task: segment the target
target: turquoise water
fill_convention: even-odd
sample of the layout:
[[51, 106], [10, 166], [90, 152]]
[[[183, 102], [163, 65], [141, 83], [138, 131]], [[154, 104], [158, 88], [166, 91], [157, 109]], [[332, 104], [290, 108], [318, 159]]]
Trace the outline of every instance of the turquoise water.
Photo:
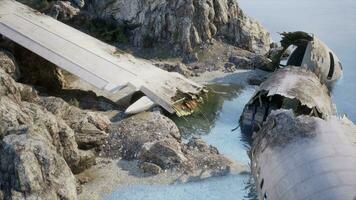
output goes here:
[[[330, 47], [341, 58], [344, 68], [344, 77], [337, 83], [332, 92], [333, 98], [339, 113], [345, 113], [351, 120], [356, 121], [356, 0], [350, 0], [240, 0], [240, 5], [244, 11], [258, 20], [272, 33], [272, 37], [275, 41], [279, 41], [278, 32], [301, 30], [314, 33]], [[232, 159], [245, 164], [249, 162], [244, 141], [239, 130], [231, 132], [236, 126], [244, 105], [253, 93], [254, 88], [242, 88], [233, 84], [233, 80], [229, 80], [230, 85], [223, 84], [211, 86], [218, 94], [212, 96], [212, 101], [204, 108], [201, 115], [185, 119], [176, 120], [186, 138], [192, 135], [201, 135], [204, 140], [218, 148], [220, 152]], [[196, 200], [241, 199], [254, 199], [250, 189], [251, 185], [249, 175], [231, 175], [229, 176], [213, 178], [202, 181], [185, 184], [177, 184], [166, 186], [133, 185], [119, 189], [107, 197], [108, 200], [120, 199], [135, 200], [143, 199], [152, 200], [178, 200], [192, 199]]]
[[[250, 98], [254, 91], [254, 87], [242, 88], [237, 85], [227, 85], [215, 85], [209, 86], [219, 93], [211, 94], [209, 103], [202, 108], [202, 113], [195, 116], [182, 119], [174, 119], [180, 128], [183, 134], [187, 139], [192, 136], [199, 135], [208, 143], [217, 147], [221, 153], [238, 162], [248, 165], [249, 161], [246, 151], [246, 144], [243, 140], [239, 129], [233, 132], [231, 130], [237, 127], [238, 118], [242, 112], [244, 106]], [[148, 200], [183, 200], [187, 199], [202, 200], [235, 199], [243, 199], [250, 200], [254, 198], [253, 186], [250, 175], [232, 175], [221, 177], [211, 178], [201, 181], [184, 184], [162, 185], [135, 185], [121, 188], [112, 194], [106, 197], [107, 200], [121, 199], [128, 200], [139, 200], [143, 199]]]
[[247, 178], [248, 180], [248, 175], [243, 176], [238, 175], [234, 176], [228, 176], [217, 178], [211, 178], [211, 179], [198, 182], [193, 182], [185, 184], [174, 185], [166, 186], [147, 186], [141, 185], [122, 188], [114, 193], [106, 199], [134, 200], [199, 200], [203, 200], [210, 199], [208, 200], [235, 199], [244, 199], [244, 188], [238, 187], [231, 187], [234, 185], [244, 185]]

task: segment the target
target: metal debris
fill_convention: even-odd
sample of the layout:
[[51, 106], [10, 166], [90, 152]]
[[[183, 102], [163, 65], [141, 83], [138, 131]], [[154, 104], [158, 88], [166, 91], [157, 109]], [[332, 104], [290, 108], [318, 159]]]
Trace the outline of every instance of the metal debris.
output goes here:
[[259, 130], [265, 120], [272, 110], [281, 109], [279, 108], [292, 109], [296, 115], [309, 115], [319, 117], [324, 119], [336, 113], [336, 109], [331, 100], [327, 87], [321, 83], [314, 73], [305, 68], [290, 66], [279, 70], [272, 74], [267, 80], [262, 83], [245, 107], [240, 119], [240, 124], [242, 132], [249, 134], [251, 134], [255, 131]]
[[331, 83], [339, 79], [342, 75], [342, 65], [339, 59], [334, 52], [314, 35], [299, 31], [297, 32], [285, 32], [281, 34], [282, 36], [281, 44], [283, 48], [273, 59], [272, 58], [274, 66], [278, 67], [282, 56], [287, 49], [292, 45], [296, 47], [288, 59], [287, 66], [291, 65], [295, 66], [299, 66], [306, 67], [315, 73], [318, 77], [322, 83]]
[[315, 117], [310, 117], [305, 115], [295, 116], [292, 110], [278, 110], [272, 112], [267, 119], [262, 129], [254, 134], [252, 147], [250, 152], [252, 174], [256, 183], [259, 199], [286, 199], [290, 200], [311, 199], [330, 199], [347, 200], [356, 198], [356, 131], [356, 126], [349, 120], [345, 118], [331, 117], [326, 120]]
[[[152, 102], [162, 107], [170, 113], [176, 113], [181, 116], [191, 114], [199, 102], [200, 96], [203, 91], [203, 87], [179, 74], [161, 70], [146, 60], [135, 58], [132, 55], [122, 52], [117, 49], [73, 28], [50, 17], [39, 13], [32, 9], [20, 3], [13, 0], [0, 0], [0, 34], [26, 48], [63, 69], [77, 76], [98, 88], [110, 92], [106, 97], [117, 103], [123, 97], [119, 95], [119, 92], [128, 87], [133, 87], [136, 91], [140, 91], [152, 101], [142, 100], [135, 105], [134, 111], [147, 109], [152, 106]], [[182, 97], [186, 98], [182, 101], [176, 102]]]

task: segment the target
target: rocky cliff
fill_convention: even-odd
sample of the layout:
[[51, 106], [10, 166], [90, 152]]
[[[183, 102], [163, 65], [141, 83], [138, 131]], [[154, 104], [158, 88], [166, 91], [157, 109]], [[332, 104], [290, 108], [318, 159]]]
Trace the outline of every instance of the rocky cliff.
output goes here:
[[185, 53], [190, 53], [202, 44], [211, 42], [214, 38], [260, 54], [265, 54], [269, 49], [271, 41], [269, 34], [259, 23], [246, 15], [242, 11], [235, 0], [133, 0], [88, 0], [86, 6], [88, 11], [98, 17], [105, 19], [112, 19], [119, 24], [125, 26], [130, 36], [130, 40], [137, 46], [151, 46], [156, 43], [172, 45], [175, 46], [175, 50]]

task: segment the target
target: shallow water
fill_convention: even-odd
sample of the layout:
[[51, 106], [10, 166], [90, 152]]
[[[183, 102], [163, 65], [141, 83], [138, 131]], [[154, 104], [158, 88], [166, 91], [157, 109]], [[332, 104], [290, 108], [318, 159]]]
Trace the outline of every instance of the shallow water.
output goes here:
[[[217, 147], [221, 153], [238, 162], [248, 165], [249, 161], [246, 151], [246, 146], [247, 142], [243, 139], [239, 129], [233, 132], [231, 130], [237, 127], [238, 118], [242, 112], [244, 106], [250, 98], [254, 91], [254, 87], [243, 88], [238, 85], [224, 83], [208, 86], [217, 93], [209, 95], [209, 103], [205, 104], [200, 113], [196, 115], [186, 118], [178, 118], [174, 119], [177, 124], [180, 128], [184, 137], [188, 139], [193, 136], [199, 135], [208, 143]], [[202, 181], [184, 184], [162, 185], [135, 185], [121, 188], [105, 198], [109, 200], [120, 199], [137, 200], [141, 199], [170, 200], [193, 199], [200, 200], [235, 199], [244, 199], [249, 200], [254, 199], [253, 186], [250, 175], [234, 175], [212, 178]]]
[[245, 179], [249, 179], [247, 175], [244, 176], [236, 175], [233, 176], [229, 176], [217, 178], [213, 178], [208, 180], [183, 184], [167, 186], [146, 186], [142, 185], [134, 186], [130, 186], [123, 188], [119, 190], [113, 194], [107, 199], [134, 200], [199, 200], [208, 200], [234, 199], [238, 200], [244, 198], [243, 194], [245, 189], [240, 187], [230, 187], [233, 185], [245, 185]]
[[[344, 68], [344, 76], [334, 87], [332, 94], [340, 114], [344, 113], [356, 123], [356, 0], [350, 0], [240, 0], [240, 5], [244, 11], [258, 20], [272, 33], [272, 37], [276, 42], [280, 39], [277, 32], [301, 30], [314, 33], [330, 47], [342, 61]], [[234, 132], [230, 132], [236, 126], [244, 105], [253, 93], [253, 87], [242, 88], [229, 80], [230, 85], [219, 84], [210, 87], [221, 93], [208, 98], [213, 98], [209, 104], [204, 107], [201, 114], [190, 118], [175, 120], [186, 138], [194, 135], [201, 135], [204, 140], [218, 148], [220, 152], [232, 159], [247, 165], [249, 161], [246, 151], [246, 143], [242, 137], [239, 129]], [[165, 186], [135, 185], [122, 188], [105, 198], [109, 200], [118, 199], [132, 200], [145, 199], [163, 200], [193, 199], [202, 200], [231, 199], [253, 199], [254, 195], [250, 193], [250, 175], [231, 175], [230, 176], [213, 178], [198, 182]]]

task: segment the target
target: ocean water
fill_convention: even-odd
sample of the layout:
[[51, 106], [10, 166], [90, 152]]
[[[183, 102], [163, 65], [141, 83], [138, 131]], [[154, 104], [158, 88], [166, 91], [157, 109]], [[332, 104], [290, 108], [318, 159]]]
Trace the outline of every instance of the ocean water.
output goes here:
[[[314, 33], [334, 51], [341, 60], [344, 68], [344, 77], [333, 87], [332, 96], [340, 114], [346, 114], [352, 121], [356, 122], [356, 0], [239, 0], [240, 5], [245, 12], [259, 21], [271, 32], [272, 38], [276, 41], [280, 41], [279, 32], [300, 30]], [[217, 84], [210, 87], [217, 91], [217, 95], [212, 96], [213, 100], [204, 109], [200, 117], [175, 120], [185, 136], [199, 135], [207, 142], [217, 147], [221, 153], [238, 162], [248, 164], [249, 160], [246, 151], [246, 142], [238, 128], [235, 132], [230, 131], [235, 128], [244, 105], [252, 95], [254, 91], [253, 87], [242, 88], [232, 82], [223, 84]], [[217, 200], [222, 199], [231, 200], [254, 199], [253, 190], [251, 191], [250, 175], [231, 175], [229, 176], [213, 178], [202, 181], [185, 184], [175, 184], [166, 186], [158, 185], [134, 185], [121, 188], [106, 197], [107, 200], [121, 199], [126, 200], [162, 200]]]

